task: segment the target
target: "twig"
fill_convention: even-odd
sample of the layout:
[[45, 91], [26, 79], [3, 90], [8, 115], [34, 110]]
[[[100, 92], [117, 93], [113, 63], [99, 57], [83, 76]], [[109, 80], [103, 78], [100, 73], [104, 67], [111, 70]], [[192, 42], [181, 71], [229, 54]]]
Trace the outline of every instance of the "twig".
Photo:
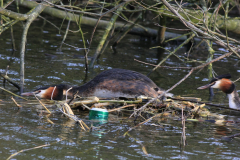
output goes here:
[[21, 108], [22, 106], [17, 103], [13, 97], [11, 97], [11, 98], [17, 107]]
[[172, 52], [165, 57], [157, 66], [153, 68], [153, 69], [148, 75], [158, 68], [160, 65], [161, 67], [161, 63], [162, 64], [173, 54], [185, 44], [187, 44], [195, 35], [196, 34], [192, 34], [191, 36], [180, 45]]
[[[7, 65], [5, 73], [5, 76], [7, 76], [8, 72], [9, 65]], [[5, 77], [3, 80], [3, 85], [5, 89], [6, 80]], [[11, 26], [11, 28], [12, 28], [12, 27]]]
[[[105, 43], [110, 31], [113, 27], [118, 17], [118, 14], [122, 12], [123, 8], [123, 6], [128, 2], [123, 2], [122, 4], [121, 2], [121, 6], [117, 9], [116, 15], [115, 13], [111, 18], [111, 19], [108, 24], [102, 37], [97, 47], [94, 55], [92, 59], [90, 64], [90, 68], [92, 68], [94, 64], [94, 63], [99, 56], [101, 52], [102, 48], [104, 44]], [[99, 19], [100, 21], [100, 18]]]
[[72, 110], [68, 104], [66, 103], [63, 104], [65, 109], [66, 113], [72, 116], [74, 116], [74, 114]]
[[[160, 27], [164, 27], [169, 30], [173, 30], [182, 31], [192, 31], [189, 29], [182, 29], [172, 28], [164, 26], [162, 26], [159, 24], [157, 23], [153, 23], [157, 26]], [[191, 33], [186, 33], [188, 34], [192, 33], [190, 32]]]
[[[59, 105], [57, 105], [57, 106], [61, 112], [69, 118], [75, 121], [75, 122], [79, 122], [80, 127], [84, 130], [86, 131], [84, 127], [85, 126], [89, 131], [89, 127], [80, 119], [72, 113], [73, 114], [65, 113], [62, 109], [66, 108], [64, 106], [64, 108]], [[67, 105], [67, 103], [64, 104]], [[70, 110], [71, 110], [71, 109], [69, 106]]]
[[67, 25], [65, 33], [62, 41], [60, 45], [59, 49], [62, 50], [62, 46], [66, 39], [69, 29], [71, 20], [71, 17], [68, 22], [68, 25]]
[[91, 110], [91, 108], [86, 105], [82, 103], [83, 106], [89, 110]]
[[1, 76], [14, 86], [19, 89], [20, 89], [20, 86], [10, 78], [6, 75], [5, 75], [2, 73], [0, 73]]
[[[193, 69], [190, 67], [177, 67], [163, 66], [159, 66], [159, 68], [163, 68], [172, 69]], [[133, 60], [136, 61], [140, 63], [142, 63], [147, 65], [156, 66], [154, 67], [158, 66], [150, 63], [145, 62], [135, 59]]]
[[118, 5], [112, 9], [102, 14], [97, 21], [93, 30], [92, 33], [89, 44], [88, 49], [87, 55], [88, 53], [90, 50], [89, 50], [91, 45], [94, 34], [99, 22], [100, 21], [102, 17], [111, 12], [112, 12], [120, 7], [126, 3], [127, 2], [124, 2]]

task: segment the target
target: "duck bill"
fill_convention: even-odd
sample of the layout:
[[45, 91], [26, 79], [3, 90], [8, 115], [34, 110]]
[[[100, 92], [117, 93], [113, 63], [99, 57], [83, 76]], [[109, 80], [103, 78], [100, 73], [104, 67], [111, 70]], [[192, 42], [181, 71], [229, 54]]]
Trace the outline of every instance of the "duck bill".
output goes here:
[[21, 96], [30, 96], [34, 95], [34, 92], [24, 92], [26, 93], [22, 93]]
[[211, 86], [211, 84], [209, 84], [196, 88], [199, 89], [204, 89], [212, 87]]

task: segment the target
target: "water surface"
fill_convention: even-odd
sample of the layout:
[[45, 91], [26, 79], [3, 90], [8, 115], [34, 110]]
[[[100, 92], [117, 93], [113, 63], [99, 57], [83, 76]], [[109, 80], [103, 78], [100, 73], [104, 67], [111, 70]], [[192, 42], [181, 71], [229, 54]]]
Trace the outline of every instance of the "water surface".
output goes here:
[[[128, 119], [129, 113], [126, 113], [118, 115], [110, 114], [110, 121], [99, 128], [89, 132], [81, 130], [79, 126], [69, 120], [57, 111], [49, 117], [54, 123], [53, 125], [44, 120], [39, 112], [37, 101], [30, 103], [18, 98], [15, 99], [24, 107], [19, 110], [12, 102], [8, 93], [1, 91], [0, 94], [1, 103], [0, 110], [0, 149], [1, 159], [7, 159], [10, 155], [19, 151], [43, 145], [47, 146], [22, 152], [12, 158], [15, 159], [128, 159], [235, 159], [239, 159], [239, 138], [236, 138], [229, 142], [221, 141], [221, 137], [238, 133], [239, 124], [218, 125], [208, 122], [186, 122], [186, 127], [187, 144], [185, 148], [180, 146], [182, 129], [181, 125], [181, 121], [165, 118], [159, 119], [156, 127], [156, 121], [151, 121], [131, 131], [127, 136], [123, 137], [124, 133], [129, 129], [134, 126], [133, 119]], [[154, 41], [134, 35], [127, 35], [117, 47], [115, 52], [109, 46], [105, 52], [96, 62], [93, 69], [90, 69], [86, 77], [84, 66], [84, 60], [80, 57], [84, 55], [83, 49], [77, 49], [64, 45], [59, 49], [63, 36], [54, 28], [48, 23], [44, 24], [42, 19], [38, 19], [31, 25], [28, 35], [28, 42], [26, 47], [25, 68], [25, 91], [30, 91], [41, 86], [55, 84], [65, 83], [71, 85], [81, 85], [88, 81], [102, 71], [113, 68], [121, 68], [134, 70], [146, 74], [150, 72], [153, 67], [134, 61], [135, 59], [154, 64], [160, 62], [169, 52], [163, 52], [158, 49], [148, 49], [158, 44]], [[0, 67], [1, 71], [5, 71], [6, 65], [10, 66], [8, 74], [14, 81], [19, 82], [19, 47], [21, 36], [21, 22], [14, 26], [14, 29], [17, 51], [13, 54], [9, 30], [5, 32], [1, 35], [0, 41], [1, 45], [0, 50]], [[206, 68], [200, 71], [195, 72], [185, 81], [172, 91], [175, 95], [198, 97], [206, 101], [208, 100], [208, 90], [196, 90], [196, 88], [208, 82]], [[165, 89], [169, 88], [176, 83], [190, 71], [186, 69], [158, 69], [150, 75], [150, 78], [159, 86]], [[226, 58], [214, 64], [214, 69], [218, 74], [229, 73], [233, 74], [233, 80], [237, 79], [240, 68], [234, 58]], [[200, 48], [189, 55], [186, 54], [186, 48], [182, 47], [176, 54], [182, 59], [187, 57], [194, 59], [205, 61], [208, 53], [202, 48]], [[82, 40], [80, 35], [75, 33], [69, 33], [65, 42], [76, 47], [83, 48]], [[211, 107], [210, 110], [219, 114], [225, 115], [225, 119], [239, 121], [239, 113], [226, 110], [218, 109]], [[173, 56], [166, 61], [164, 65], [171, 66], [184, 66], [193, 67], [199, 65], [199, 63], [184, 63], [178, 58]], [[98, 30], [95, 34], [89, 57], [93, 56], [103, 31]], [[215, 103], [227, 104], [227, 99], [223, 93], [218, 91], [212, 102]], [[76, 114], [86, 122], [90, 127], [91, 123], [88, 119], [88, 111], [76, 111]], [[89, 39], [92, 30], [89, 26], [82, 29], [85, 34], [85, 38]], [[7, 89], [18, 94], [17, 90], [9, 84], [5, 84]], [[177, 45], [166, 44], [165, 48], [169, 50], [175, 49]], [[56, 24], [61, 24], [61, 20], [52, 18], [52, 22]], [[144, 154], [142, 150], [143, 146], [147, 149], [148, 155]], [[78, 30], [77, 26], [71, 25], [71, 30]], [[61, 29], [65, 31], [66, 22]], [[219, 56], [220, 52], [216, 52], [215, 57]], [[215, 46], [215, 50], [223, 50]]]

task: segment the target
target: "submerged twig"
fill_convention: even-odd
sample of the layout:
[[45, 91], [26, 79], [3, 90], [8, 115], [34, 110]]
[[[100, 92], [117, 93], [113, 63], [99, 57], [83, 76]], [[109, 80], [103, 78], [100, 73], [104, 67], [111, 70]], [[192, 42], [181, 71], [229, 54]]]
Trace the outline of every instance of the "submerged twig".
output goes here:
[[44, 115], [45, 120], [51, 124], [53, 124], [55, 123], [51, 121], [48, 117], [50, 115], [46, 115], [45, 117]]
[[127, 134], [128, 136], [132, 138], [139, 144], [142, 146], [142, 150], [145, 155], [148, 156], [149, 156], [148, 152], [147, 152], [146, 148], [142, 143], [142, 142], [138, 140], [133, 137], [128, 133]]
[[66, 138], [59, 140], [56, 142], [52, 143], [39, 146], [31, 148], [21, 150], [13, 154], [9, 157], [6, 159], [9, 160], [13, 157], [19, 154], [20, 153], [31, 150], [40, 148], [44, 147], [49, 146], [56, 143], [64, 140], [65, 139], [67, 139]]
[[162, 115], [162, 113], [158, 113], [160, 114], [157, 114], [146, 120], [142, 122], [131, 128], [126, 132], [125, 131], [124, 136], [127, 134], [129, 134], [127, 133], [139, 126], [153, 119], [154, 118]]

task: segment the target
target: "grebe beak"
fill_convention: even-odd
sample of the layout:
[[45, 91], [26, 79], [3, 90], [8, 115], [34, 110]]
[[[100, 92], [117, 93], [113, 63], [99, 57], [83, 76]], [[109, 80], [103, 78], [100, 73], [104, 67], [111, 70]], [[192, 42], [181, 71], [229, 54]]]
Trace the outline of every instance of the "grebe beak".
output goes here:
[[45, 95], [44, 95], [47, 89], [45, 90], [36, 90], [32, 92], [26, 92], [21, 94], [21, 96], [32, 96], [36, 95], [37, 97], [44, 98]]
[[34, 92], [24, 92], [26, 93], [21, 93], [21, 96], [33, 96], [34, 94]]
[[214, 84], [211, 83], [197, 88], [198, 89], [204, 89], [209, 88]]

